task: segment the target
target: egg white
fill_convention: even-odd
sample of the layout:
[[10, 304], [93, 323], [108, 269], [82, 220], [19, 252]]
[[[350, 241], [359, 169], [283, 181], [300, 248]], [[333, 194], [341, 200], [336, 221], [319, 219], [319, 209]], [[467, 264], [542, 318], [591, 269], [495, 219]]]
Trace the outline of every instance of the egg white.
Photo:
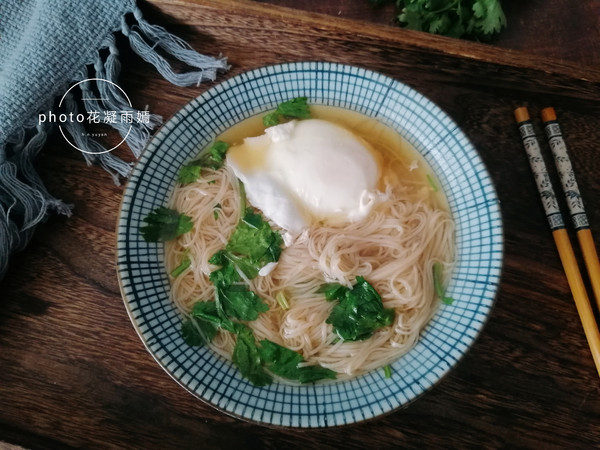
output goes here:
[[275, 223], [292, 234], [298, 234], [312, 224], [319, 223], [336, 224], [359, 220], [367, 216], [381, 194], [377, 190], [380, 171], [372, 149], [349, 130], [327, 121], [318, 119], [297, 120], [267, 128], [264, 135], [244, 139], [242, 144], [230, 147], [227, 156], [227, 162], [244, 185], [249, 202]]

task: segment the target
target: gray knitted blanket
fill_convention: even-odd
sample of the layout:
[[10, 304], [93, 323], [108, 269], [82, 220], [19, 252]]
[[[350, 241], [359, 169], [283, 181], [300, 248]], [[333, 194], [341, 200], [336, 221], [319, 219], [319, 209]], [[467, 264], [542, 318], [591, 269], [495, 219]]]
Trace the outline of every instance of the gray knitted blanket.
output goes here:
[[[116, 33], [123, 33], [135, 53], [152, 65], [169, 81], [179, 86], [196, 85], [205, 80], [215, 80], [218, 71], [227, 69], [226, 58], [202, 55], [163, 28], [146, 22], [133, 0], [5, 0], [0, 3], [0, 280], [6, 272], [11, 255], [27, 245], [37, 225], [52, 213], [71, 215], [71, 208], [48, 192], [33, 165], [36, 156], [42, 150], [48, 134], [59, 129], [68, 144], [78, 149], [89, 164], [99, 164], [111, 174], [117, 183], [130, 172], [131, 165], [113, 156], [92, 133], [85, 131], [100, 121], [118, 130], [135, 157], [139, 156], [152, 131], [162, 120], [159, 116], [135, 108], [117, 84], [120, 70], [119, 53], [115, 40]], [[191, 71], [176, 74], [170, 63], [173, 58], [190, 65]]]

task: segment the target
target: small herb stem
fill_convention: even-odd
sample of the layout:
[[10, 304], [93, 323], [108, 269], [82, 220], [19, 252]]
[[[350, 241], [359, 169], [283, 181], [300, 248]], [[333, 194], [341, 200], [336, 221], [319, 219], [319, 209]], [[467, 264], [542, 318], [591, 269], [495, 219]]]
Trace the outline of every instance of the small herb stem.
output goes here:
[[276, 300], [283, 310], [288, 310], [289, 308], [289, 304], [285, 295], [283, 291], [280, 291], [276, 296]]
[[390, 365], [387, 365], [383, 367], [384, 375], [386, 379], [388, 379], [392, 377], [392, 370]]
[[438, 188], [437, 184], [434, 179], [432, 175], [428, 174], [427, 175], [427, 179], [434, 192], [438, 192], [439, 189]]
[[445, 296], [445, 290], [442, 284], [442, 264], [439, 262], [435, 262], [433, 266], [434, 289], [436, 294], [440, 299], [442, 301], [446, 304], [453, 304], [453, 298]]
[[245, 213], [247, 205], [245, 187], [242, 181], [239, 181], [240, 201], [241, 213], [242, 217]]

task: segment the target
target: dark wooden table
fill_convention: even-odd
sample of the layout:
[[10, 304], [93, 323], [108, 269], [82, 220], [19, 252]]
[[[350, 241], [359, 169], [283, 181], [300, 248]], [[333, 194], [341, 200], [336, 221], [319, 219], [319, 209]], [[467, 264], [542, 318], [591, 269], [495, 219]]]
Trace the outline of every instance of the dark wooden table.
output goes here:
[[[115, 227], [122, 191], [100, 167], [86, 167], [82, 157], [57, 134], [50, 138], [37, 163], [49, 190], [75, 207], [72, 218], [54, 217], [39, 227], [31, 244], [13, 259], [7, 276], [0, 284], [0, 441], [32, 448], [445, 448], [591, 448], [600, 446], [600, 384], [511, 114], [517, 106], [528, 105], [542, 139], [538, 118], [541, 107], [555, 106], [569, 147], [595, 237], [600, 236], [600, 159], [597, 154], [600, 142], [599, 1], [539, 0], [505, 2], [510, 27], [489, 46], [397, 29], [390, 25], [394, 6], [374, 11], [362, 1], [270, 1], [293, 9], [256, 2], [155, 0], [141, 5], [146, 17], [183, 37], [201, 52], [227, 55], [233, 68], [217, 82], [251, 68], [286, 61], [322, 59], [369, 67], [415, 87], [441, 106], [462, 128], [480, 152], [492, 176], [501, 201], [506, 243], [502, 284], [493, 313], [478, 340], [458, 366], [426, 395], [406, 408], [369, 422], [337, 429], [296, 430], [267, 428], [219, 413], [185, 391], [157, 365], [136, 334], [123, 305], [115, 271]], [[175, 88], [124, 47], [121, 85], [135, 105], [168, 117], [214, 82], [194, 88]]]

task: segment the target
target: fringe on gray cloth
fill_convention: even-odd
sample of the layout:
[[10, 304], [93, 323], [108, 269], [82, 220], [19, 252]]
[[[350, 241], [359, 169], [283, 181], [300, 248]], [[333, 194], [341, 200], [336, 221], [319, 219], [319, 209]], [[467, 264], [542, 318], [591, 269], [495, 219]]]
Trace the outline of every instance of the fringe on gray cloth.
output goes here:
[[[33, 162], [44, 145], [51, 128], [50, 123], [36, 123], [30, 118], [28, 123], [10, 135], [4, 142], [0, 142], [0, 280], [4, 277], [12, 254], [23, 249], [30, 240], [37, 224], [46, 219], [50, 212], [71, 216], [71, 207], [49, 194], [34, 167]], [[215, 81], [218, 71], [228, 70], [226, 58], [205, 56], [192, 49], [187, 43], [158, 26], [150, 24], [143, 18], [139, 8], [133, 8], [132, 13], [122, 16], [120, 32], [127, 37], [132, 50], [145, 61], [153, 65], [164, 78], [177, 86], [193, 86], [207, 80]], [[110, 33], [95, 52], [95, 58], [79, 70], [70, 81], [81, 90], [82, 98], [93, 98], [91, 90], [95, 89], [101, 94], [98, 99], [83, 102], [87, 113], [102, 111], [115, 111], [130, 113], [134, 118], [139, 113], [146, 113], [147, 120], [124, 123], [120, 121], [109, 124], [119, 132], [137, 159], [154, 129], [163, 122], [160, 116], [133, 108], [124, 94], [117, 86], [120, 69], [119, 54], [114, 34]], [[85, 132], [85, 124], [77, 121], [68, 121], [61, 124], [83, 156], [88, 164], [98, 164], [111, 174], [115, 183], [119, 184], [120, 177], [127, 177], [133, 165], [114, 156], [99, 142]], [[72, 92], [68, 92], [64, 97], [62, 106], [68, 113], [81, 114]], [[176, 73], [167, 59], [159, 53], [158, 48], [163, 53], [194, 68], [184, 73]], [[44, 111], [49, 111], [56, 98], [51, 98]], [[83, 82], [92, 78], [105, 80], [109, 82]]]

